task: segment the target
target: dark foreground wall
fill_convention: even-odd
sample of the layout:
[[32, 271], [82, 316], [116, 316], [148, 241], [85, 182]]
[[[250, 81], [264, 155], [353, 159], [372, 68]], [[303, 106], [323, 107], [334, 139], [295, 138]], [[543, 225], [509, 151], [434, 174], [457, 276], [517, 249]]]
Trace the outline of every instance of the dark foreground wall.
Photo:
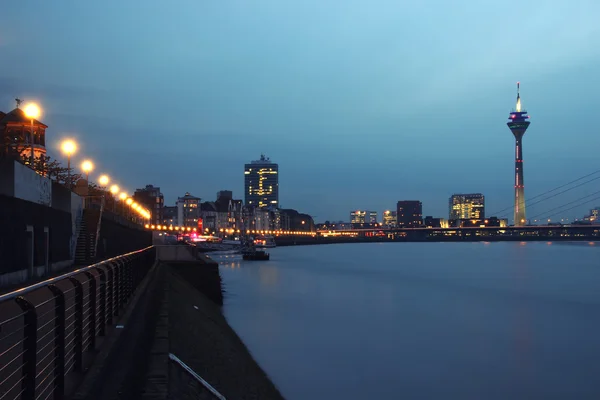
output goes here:
[[[12, 197], [0, 195], [0, 275], [21, 270], [28, 270], [31, 265], [31, 240], [33, 236], [33, 266], [46, 266], [46, 253], [48, 258], [48, 263], [52, 264], [70, 259], [70, 242], [72, 233], [71, 214], [64, 211]], [[45, 228], [48, 236], [46, 240]], [[28, 228], [32, 233], [28, 232]]]

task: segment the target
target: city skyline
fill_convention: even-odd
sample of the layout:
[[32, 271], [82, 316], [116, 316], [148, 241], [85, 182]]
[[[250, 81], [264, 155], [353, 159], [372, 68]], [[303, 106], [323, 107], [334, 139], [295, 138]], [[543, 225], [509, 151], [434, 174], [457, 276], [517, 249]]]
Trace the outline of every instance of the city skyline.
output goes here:
[[[157, 2], [133, 2], [125, 6], [113, 0], [98, 4], [52, 4], [34, 0], [35, 14], [22, 3], [10, 3], [2, 10], [5, 23], [0, 29], [0, 53], [7, 61], [0, 77], [0, 101], [2, 112], [14, 109], [14, 97], [38, 101], [45, 111], [40, 120], [48, 126], [48, 152], [58, 158], [58, 140], [69, 135], [85, 145], [85, 153], [110, 174], [118, 176], [130, 192], [150, 182], [161, 187], [168, 205], [187, 191], [205, 198], [222, 189], [229, 189], [242, 199], [243, 185], [242, 165], [263, 151], [278, 162], [282, 171], [280, 201], [285, 206], [315, 215], [318, 219], [345, 220], [350, 209], [393, 210], [398, 199], [420, 199], [424, 215], [445, 216], [450, 194], [481, 192], [486, 196], [486, 211], [493, 212], [513, 204], [514, 142], [502, 122], [514, 103], [514, 82], [526, 84], [526, 101], [534, 122], [527, 133], [527, 194], [531, 197], [598, 169], [595, 105], [600, 99], [595, 76], [600, 61], [599, 30], [593, 16], [600, 12], [600, 4], [532, 1], [519, 7], [528, 17], [528, 24], [516, 30], [504, 20], [503, 5], [468, 2], [399, 5], [383, 0], [365, 6], [357, 2], [281, 4], [261, 0], [250, 5], [235, 1], [224, 4], [179, 3], [175, 7]], [[530, 216], [593, 192], [588, 186], [526, 210]], [[579, 23], [572, 26], [561, 23], [566, 12]], [[593, 204], [566, 213], [571, 216], [583, 215]]]

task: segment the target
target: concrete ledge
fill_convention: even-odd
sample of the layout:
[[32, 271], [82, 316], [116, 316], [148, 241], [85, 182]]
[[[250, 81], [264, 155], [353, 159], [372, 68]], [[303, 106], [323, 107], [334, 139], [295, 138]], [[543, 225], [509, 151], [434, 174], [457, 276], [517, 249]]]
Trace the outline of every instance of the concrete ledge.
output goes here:
[[[163, 293], [163, 299], [158, 312], [158, 320], [156, 324], [156, 328], [148, 366], [145, 385], [141, 398], [147, 400], [162, 400], [168, 398], [169, 390], [169, 314], [168, 310], [169, 304], [169, 295], [168, 286], [164, 284]], [[159, 268], [166, 268], [163, 264]]]

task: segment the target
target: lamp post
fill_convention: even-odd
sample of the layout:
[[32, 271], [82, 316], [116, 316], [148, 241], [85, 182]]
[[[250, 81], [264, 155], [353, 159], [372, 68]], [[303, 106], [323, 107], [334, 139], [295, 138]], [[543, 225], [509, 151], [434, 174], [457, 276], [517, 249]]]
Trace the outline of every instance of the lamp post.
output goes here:
[[123, 215], [125, 215], [125, 200], [127, 199], [127, 195], [125, 192], [121, 192], [118, 197], [119, 197], [120, 203], [121, 201], [121, 206]]
[[71, 169], [70, 164], [71, 155], [76, 152], [77, 148], [77, 144], [72, 140], [68, 139], [62, 142], [61, 147], [62, 152], [67, 156], [68, 165], [67, 166], [67, 179], [69, 187], [71, 187], [70, 176], [71, 176], [70, 169]]
[[33, 169], [34, 155], [34, 120], [40, 117], [41, 111], [38, 105], [34, 103], [30, 103], [24, 108], [24, 112], [26, 116], [30, 119], [31, 123], [31, 131], [30, 142], [31, 146], [30, 159], [30, 164]]
[[89, 173], [94, 169], [94, 165], [90, 160], [86, 160], [82, 162], [81, 167], [81, 168], [86, 175], [86, 180], [89, 186]]
[[119, 192], [119, 187], [115, 184], [114, 184], [110, 187], [110, 191], [113, 196], [113, 213], [116, 209], [116, 202], [117, 196]]

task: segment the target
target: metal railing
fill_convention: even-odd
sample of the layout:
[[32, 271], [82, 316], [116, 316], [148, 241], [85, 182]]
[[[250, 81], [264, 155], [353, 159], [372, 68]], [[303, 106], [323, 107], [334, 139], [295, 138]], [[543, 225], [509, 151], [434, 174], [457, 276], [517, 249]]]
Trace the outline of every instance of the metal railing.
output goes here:
[[113, 323], [155, 261], [155, 247], [149, 247], [106, 260], [16, 291], [0, 296], [0, 400], [64, 399], [65, 393], [65, 378], [70, 372], [82, 372], [86, 353], [95, 352], [97, 337], [105, 336], [107, 327]]
[[180, 367], [195, 379], [199, 383], [207, 389], [216, 399], [221, 400], [226, 400], [226, 398], [222, 395], [213, 387], [206, 381], [201, 377], [186, 364], [173, 354], [169, 352], [169, 359], [180, 366]]

